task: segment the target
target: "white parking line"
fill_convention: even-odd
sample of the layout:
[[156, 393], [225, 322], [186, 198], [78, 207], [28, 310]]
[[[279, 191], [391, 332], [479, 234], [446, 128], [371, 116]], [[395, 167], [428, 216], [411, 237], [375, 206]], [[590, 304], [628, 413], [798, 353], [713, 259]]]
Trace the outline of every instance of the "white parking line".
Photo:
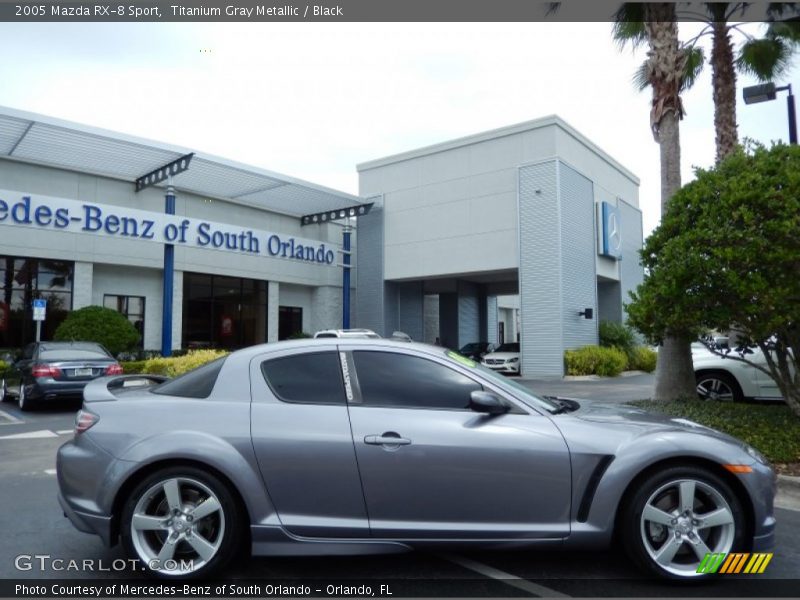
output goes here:
[[18, 424], [23, 422], [23, 421], [0, 409], [0, 425], [9, 424]]
[[517, 588], [540, 597], [552, 597], [569, 598], [570, 596], [556, 591], [525, 579], [473, 560], [461, 556], [449, 555], [442, 555], [443, 558], [482, 575], [502, 582], [513, 587]]
[[44, 470], [44, 473], [48, 475], [56, 475], [56, 469], [48, 469]]
[[24, 439], [47, 438], [58, 437], [57, 434], [50, 430], [40, 430], [38, 431], [27, 432], [3, 436], [0, 436], [0, 440], [20, 439]]
[[63, 430], [56, 430], [56, 434], [61, 435], [65, 435], [72, 434], [74, 431], [74, 429], [67, 429]]

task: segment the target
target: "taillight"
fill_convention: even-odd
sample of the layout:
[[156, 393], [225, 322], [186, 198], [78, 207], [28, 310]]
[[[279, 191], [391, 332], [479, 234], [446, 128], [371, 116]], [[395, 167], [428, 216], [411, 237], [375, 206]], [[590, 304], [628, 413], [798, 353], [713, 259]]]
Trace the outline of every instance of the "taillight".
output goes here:
[[106, 368], [105, 373], [107, 375], [123, 375], [123, 369], [120, 364], [113, 364]]
[[75, 434], [77, 435], [86, 431], [99, 421], [99, 417], [91, 412], [81, 409], [77, 414], [75, 420]]
[[34, 364], [31, 371], [32, 376], [37, 378], [42, 377], [58, 377], [62, 374], [61, 370], [57, 367], [51, 365], [43, 364]]

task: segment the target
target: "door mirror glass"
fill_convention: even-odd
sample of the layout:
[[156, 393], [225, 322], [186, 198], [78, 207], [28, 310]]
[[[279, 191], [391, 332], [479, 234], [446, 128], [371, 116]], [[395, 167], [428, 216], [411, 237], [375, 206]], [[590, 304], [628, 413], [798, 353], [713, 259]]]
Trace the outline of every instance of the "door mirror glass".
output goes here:
[[510, 407], [506, 405], [503, 401], [494, 394], [483, 391], [472, 391], [470, 397], [470, 402], [469, 407], [472, 411], [494, 415], [507, 413]]

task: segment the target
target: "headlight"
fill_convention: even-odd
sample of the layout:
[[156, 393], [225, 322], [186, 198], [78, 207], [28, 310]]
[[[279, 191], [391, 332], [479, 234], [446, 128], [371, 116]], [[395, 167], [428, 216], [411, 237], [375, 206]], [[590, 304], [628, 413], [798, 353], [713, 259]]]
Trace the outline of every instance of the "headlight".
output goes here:
[[511, 358], [506, 362], [511, 363], [515, 363], [519, 362], [519, 358]]
[[768, 465], [769, 463], [765, 456], [757, 450], [751, 446], [744, 444], [744, 449], [751, 457], [761, 464]]

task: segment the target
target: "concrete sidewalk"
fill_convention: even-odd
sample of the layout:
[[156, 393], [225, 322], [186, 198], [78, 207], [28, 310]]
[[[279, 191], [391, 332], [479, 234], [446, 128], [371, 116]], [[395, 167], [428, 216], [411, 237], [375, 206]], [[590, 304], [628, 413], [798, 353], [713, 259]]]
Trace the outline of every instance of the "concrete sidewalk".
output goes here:
[[626, 402], [634, 400], [648, 399], [652, 397], [654, 386], [654, 374], [632, 372], [617, 377], [566, 378], [562, 379], [532, 379], [518, 378], [517, 381], [539, 395], [555, 395], [559, 396], [616, 402]]

